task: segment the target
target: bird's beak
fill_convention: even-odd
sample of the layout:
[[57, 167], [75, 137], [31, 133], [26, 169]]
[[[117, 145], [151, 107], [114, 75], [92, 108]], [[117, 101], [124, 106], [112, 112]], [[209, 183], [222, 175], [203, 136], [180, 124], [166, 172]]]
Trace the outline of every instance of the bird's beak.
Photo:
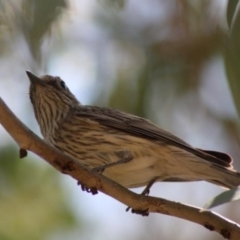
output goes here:
[[26, 71], [26, 73], [30, 81], [33, 85], [39, 85], [44, 86], [45, 84], [45, 82], [35, 75], [29, 71]]

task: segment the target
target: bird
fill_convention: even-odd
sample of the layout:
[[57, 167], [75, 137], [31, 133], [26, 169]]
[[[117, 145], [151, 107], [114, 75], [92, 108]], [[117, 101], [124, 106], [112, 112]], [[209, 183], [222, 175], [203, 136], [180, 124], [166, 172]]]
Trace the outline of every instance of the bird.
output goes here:
[[29, 71], [26, 71], [30, 84], [29, 94], [35, 116], [40, 128], [41, 133], [45, 141], [76, 160], [91, 170], [97, 172], [127, 188], [146, 187], [141, 194], [148, 195], [151, 187], [155, 182], [177, 182], [206, 181], [228, 189], [238, 186], [240, 183], [240, 173], [233, 168], [233, 160], [228, 154], [216, 151], [199, 149], [192, 146], [180, 138], [154, 124], [149, 120], [111, 108], [87, 105], [82, 105], [78, 100], [71, 92], [64, 81], [59, 77], [47, 75], [39, 77]]

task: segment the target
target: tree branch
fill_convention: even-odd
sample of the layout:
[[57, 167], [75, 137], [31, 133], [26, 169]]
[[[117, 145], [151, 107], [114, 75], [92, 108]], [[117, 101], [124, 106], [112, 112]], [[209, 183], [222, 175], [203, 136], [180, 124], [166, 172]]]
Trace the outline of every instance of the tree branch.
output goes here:
[[55, 168], [62, 173], [69, 175], [89, 188], [95, 188], [125, 204], [133, 209], [144, 211], [159, 213], [173, 216], [191, 221], [199, 224], [212, 231], [215, 231], [221, 234], [224, 238], [234, 240], [240, 240], [240, 226], [237, 224], [215, 213], [191, 206], [166, 200], [161, 198], [152, 197], [139, 195], [110, 180], [103, 176], [89, 170], [77, 161], [64, 154], [57, 149], [49, 145], [30, 130], [18, 119], [6, 105], [0, 97], [0, 122], [5, 129], [10, 134], [20, 147], [20, 156], [24, 157], [26, 152], [23, 150], [25, 149], [33, 152], [44, 159]]

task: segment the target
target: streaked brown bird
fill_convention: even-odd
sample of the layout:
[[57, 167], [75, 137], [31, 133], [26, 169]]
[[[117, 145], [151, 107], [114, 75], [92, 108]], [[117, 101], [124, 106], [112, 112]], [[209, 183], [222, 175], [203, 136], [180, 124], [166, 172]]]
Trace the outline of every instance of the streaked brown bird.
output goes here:
[[109, 108], [82, 105], [70, 91], [67, 87], [64, 81], [57, 77], [46, 75], [39, 78], [27, 70], [27, 74], [30, 80], [30, 97], [34, 110], [35, 116], [40, 127], [43, 136], [45, 140], [73, 158], [79, 161], [84, 165], [99, 172], [111, 179], [128, 188], [132, 188], [146, 186], [143, 194], [148, 194], [150, 188], [154, 182], [161, 181], [198, 181], [203, 180], [209, 182], [228, 188], [234, 187], [240, 185], [240, 174], [233, 169], [231, 157], [224, 153], [213, 151], [202, 150], [193, 147], [181, 139], [155, 125], [148, 120], [133, 115]]

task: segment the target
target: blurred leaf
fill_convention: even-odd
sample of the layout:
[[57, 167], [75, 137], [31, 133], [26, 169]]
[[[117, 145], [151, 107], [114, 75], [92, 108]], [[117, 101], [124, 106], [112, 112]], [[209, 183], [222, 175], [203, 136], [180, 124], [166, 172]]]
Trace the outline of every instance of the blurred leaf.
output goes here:
[[[134, 93], [134, 87], [130, 85], [133, 85], [131, 81], [125, 81], [124, 77], [120, 76], [119, 76], [117, 80], [116, 85], [110, 96], [109, 100], [109, 106], [118, 109], [123, 110], [127, 112], [134, 112], [135, 107], [136, 103], [136, 98], [137, 98]], [[131, 101], [128, 100], [131, 99]]]
[[61, 14], [60, 10], [66, 8], [67, 4], [66, 0], [23, 0], [22, 5], [22, 10], [19, 16], [20, 21], [22, 30], [25, 36], [30, 49], [34, 58], [39, 61], [40, 59], [40, 49], [43, 38], [46, 33], [48, 33], [53, 24], [58, 20], [58, 18]]
[[13, 36], [14, 34], [13, 35], [12, 18], [12, 7], [8, 2], [0, 0], [0, 55], [3, 56], [3, 54], [7, 54], [8, 55], [10, 54], [12, 50], [12, 46], [10, 44], [10, 38], [15, 39]]
[[99, 0], [99, 1], [102, 5], [103, 7], [114, 10], [123, 10], [125, 6], [125, 0]]
[[237, 8], [237, 11], [234, 15], [234, 20], [231, 25], [230, 34], [228, 45], [226, 49], [224, 58], [225, 60], [225, 65], [228, 78], [229, 85], [232, 92], [233, 98], [235, 102], [235, 105], [239, 115], [240, 117], [240, 96], [239, 92], [240, 86], [240, 69], [239, 65], [240, 61], [240, 30], [239, 32], [240, 26], [240, 8]]
[[220, 194], [211, 200], [207, 203], [205, 204], [204, 209], [209, 209], [226, 203], [238, 200], [240, 199], [240, 188], [237, 187], [230, 190], [224, 192]]
[[240, 0], [230, 0], [228, 1], [227, 10], [227, 22], [229, 27], [229, 29], [232, 23], [233, 18], [237, 5], [239, 1]]

